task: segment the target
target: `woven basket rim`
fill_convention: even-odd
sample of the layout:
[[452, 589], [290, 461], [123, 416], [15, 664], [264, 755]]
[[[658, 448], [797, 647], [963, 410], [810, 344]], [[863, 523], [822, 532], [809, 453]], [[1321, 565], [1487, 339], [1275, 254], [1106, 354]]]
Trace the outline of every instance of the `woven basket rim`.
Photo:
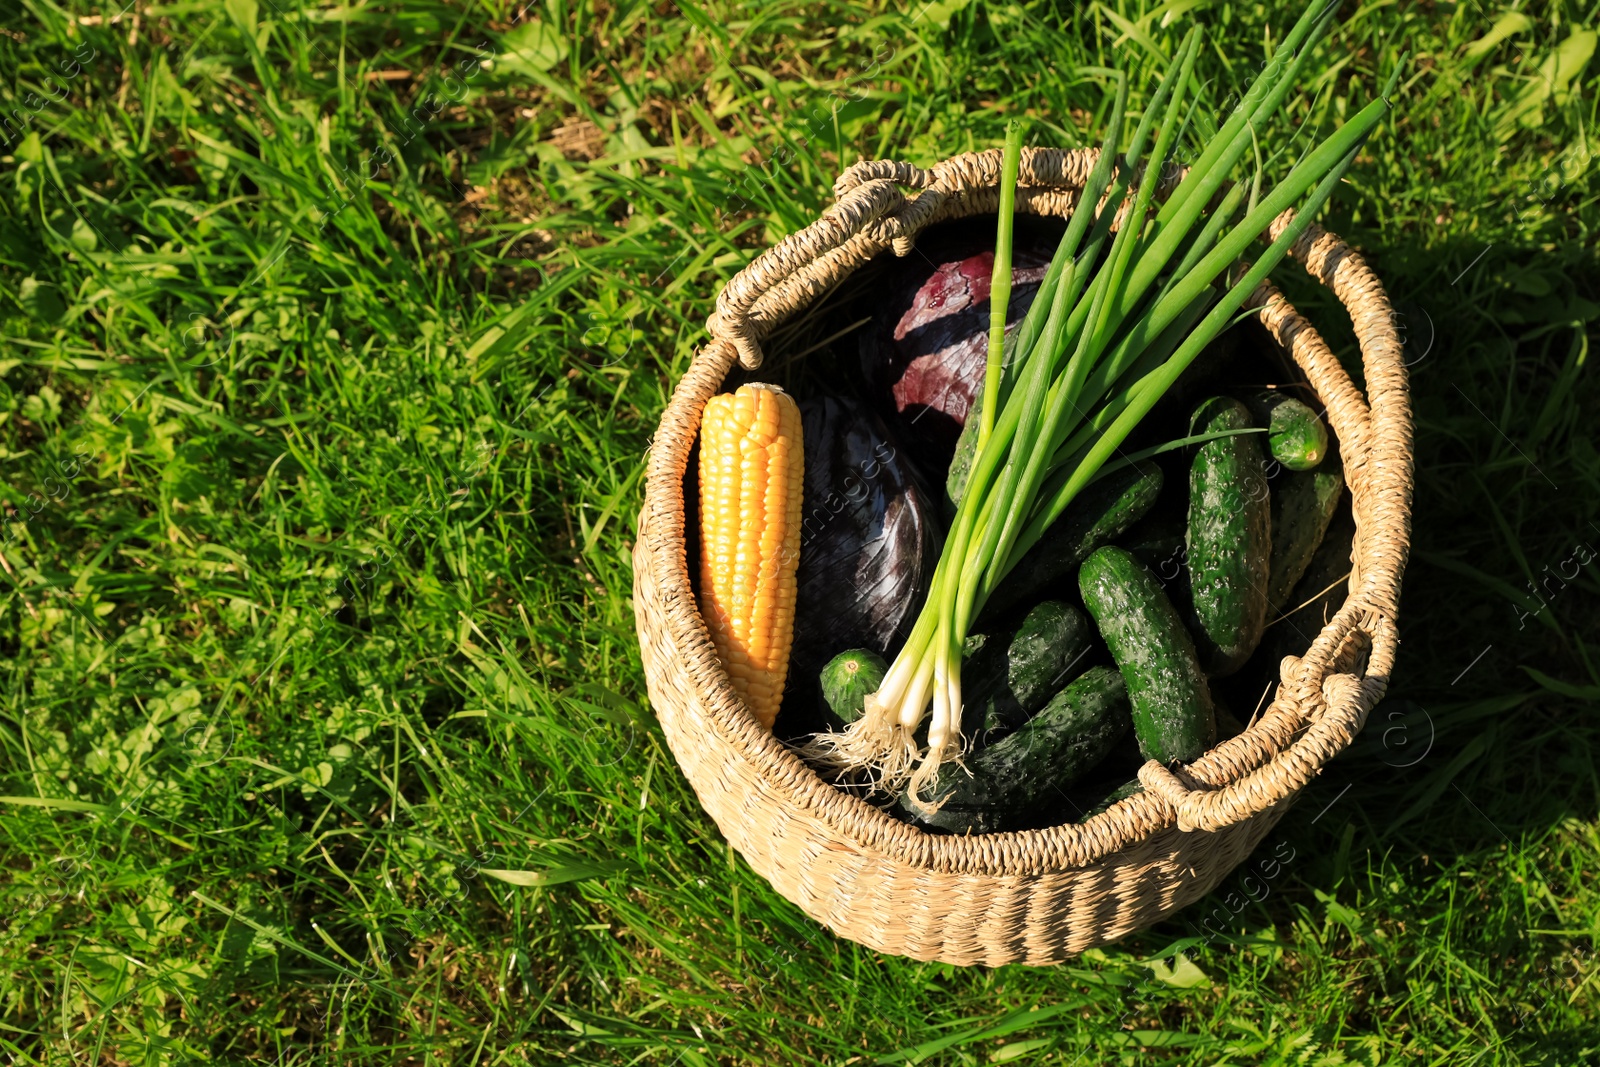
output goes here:
[[[1370, 399], [1365, 401], [1321, 339], [1268, 282], [1250, 299], [1279, 340], [1321, 349], [1308, 373], [1339, 438], [1358, 528], [1350, 595], [1303, 656], [1285, 658], [1274, 704], [1242, 733], [1176, 772], [1150, 762], [1139, 773], [1145, 790], [1087, 821], [1040, 829], [965, 836], [929, 834], [829, 784], [747, 712], [719, 663], [695, 602], [685, 554], [682, 478], [705, 398], [719, 388], [735, 361], [759, 367], [761, 340], [837, 280], [886, 248], [905, 255], [919, 230], [934, 222], [992, 211], [1001, 157], [996, 150], [951, 158], [928, 170], [892, 161], [867, 161], [850, 168], [834, 186], [839, 200], [815, 223], [765, 252], [724, 287], [709, 325], [712, 335], [680, 380], [653, 442], [637, 554], [664, 600], [671, 645], [695, 683], [690, 697], [711, 743], [757, 770], [758, 805], [821, 818], [834, 836], [827, 848], [877, 854], [924, 870], [1018, 876], [1084, 867], [1166, 829], [1211, 832], [1257, 816], [1271, 818], [1355, 735], [1386, 686], [1397, 642], [1393, 619], [1409, 544], [1412, 461], [1410, 408], [1400, 344], [1382, 285], [1355, 252], [1313, 224], [1290, 251], [1349, 311], [1361, 348]], [[1024, 152], [1018, 211], [1048, 214], [1078, 194], [1097, 153], [1033, 149]], [[1268, 232], [1275, 238], [1294, 217], [1286, 212]]]

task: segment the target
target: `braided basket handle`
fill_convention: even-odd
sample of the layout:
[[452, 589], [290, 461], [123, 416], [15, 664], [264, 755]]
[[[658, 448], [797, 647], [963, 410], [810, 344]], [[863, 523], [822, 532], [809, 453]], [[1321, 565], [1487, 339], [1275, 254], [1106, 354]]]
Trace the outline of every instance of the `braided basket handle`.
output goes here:
[[742, 366], [749, 370], [758, 368], [763, 360], [759, 342], [762, 332], [752, 320], [750, 313], [757, 301], [859, 234], [865, 226], [904, 206], [906, 200], [891, 180], [877, 179], [855, 186], [811, 225], [787, 237], [763, 253], [731, 279], [716, 298], [717, 311], [706, 323], [714, 337], [732, 342]]
[[[1285, 658], [1284, 675], [1295, 674], [1293, 686], [1287, 679], [1274, 706], [1287, 697], [1312, 721], [1301, 736], [1269, 758], [1264, 764], [1216, 789], [1206, 788], [1202, 769], [1214, 770], [1229, 743], [1220, 746], [1188, 767], [1174, 771], [1153, 760], [1142, 766], [1137, 777], [1145, 789], [1173, 806], [1180, 831], [1218, 830], [1249, 818], [1277, 802], [1295, 794], [1353, 741], [1386, 688], [1398, 644], [1393, 624], [1385, 616], [1376, 616], [1356, 628], [1371, 637], [1367, 668], [1362, 675], [1330, 671], [1320, 676], [1306, 665], [1308, 659]], [[1336, 632], [1337, 619], [1323, 633]]]

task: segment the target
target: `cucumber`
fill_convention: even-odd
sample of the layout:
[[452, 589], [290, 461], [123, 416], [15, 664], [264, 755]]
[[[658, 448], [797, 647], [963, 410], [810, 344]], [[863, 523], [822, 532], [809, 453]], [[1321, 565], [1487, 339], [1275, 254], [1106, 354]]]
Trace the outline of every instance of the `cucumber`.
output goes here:
[[1126, 550], [1107, 546], [1093, 553], [1080, 569], [1079, 583], [1083, 598], [1119, 668], [1131, 702], [1135, 736], [1145, 759], [1191, 761], [1214, 744], [1216, 728], [1212, 699], [1192, 641], [1173, 606], [1152, 575]]
[[1148, 462], [1120, 469], [1090, 484], [1068, 507], [991, 594], [981, 613], [983, 618], [995, 617], [1069, 575], [1098, 547], [1117, 538], [1148, 512], [1161, 493], [1163, 478], [1158, 465]]
[[929, 793], [930, 803], [923, 805], [904, 792], [897, 801], [900, 811], [920, 825], [956, 833], [989, 833], [1014, 828], [1031, 820], [1070, 783], [1094, 767], [1128, 729], [1128, 699], [1122, 679], [1108, 667], [1093, 668], [1056, 694], [1039, 714], [1017, 731], [966, 760], [967, 768], [953, 762], [942, 766]]
[[[1257, 434], [1239, 434], [1209, 441], [1197, 448], [1191, 464], [1187, 541], [1187, 561], [1196, 644], [1208, 673], [1218, 678], [1233, 673], [1247, 661], [1261, 639], [1266, 620], [1271, 542], [1269, 493]], [[1224, 397], [1202, 402], [1193, 419], [1194, 433], [1250, 428], [1250, 414], [1242, 404]]]
[[1317, 467], [1329, 452], [1329, 436], [1326, 426], [1314, 410], [1306, 404], [1283, 392], [1268, 390], [1250, 396], [1249, 404], [1257, 425], [1266, 427], [1270, 456], [1292, 471], [1304, 471]]
[[1344, 486], [1342, 474], [1335, 466], [1315, 471], [1286, 471], [1273, 481], [1271, 496], [1271, 553], [1268, 586], [1268, 607], [1274, 614], [1284, 606], [1295, 586], [1304, 574], [1334, 515]]
[[1093, 629], [1083, 613], [1062, 601], [1045, 600], [1030, 610], [1013, 631], [967, 640], [972, 650], [962, 667], [964, 718], [977, 728], [979, 744], [992, 744], [1024, 724], [1071, 678], [1069, 673], [1082, 664], [1093, 640]]
[[830, 725], [837, 729], [856, 720], [863, 713], [865, 697], [878, 690], [889, 667], [881, 656], [869, 649], [851, 649], [836, 656], [825, 665], [819, 675], [821, 692], [829, 713]]
[[1352, 569], [1351, 556], [1355, 526], [1349, 510], [1342, 503], [1299, 582], [1293, 589], [1283, 606], [1289, 613], [1269, 626], [1260, 658], [1264, 671], [1270, 677], [1277, 677], [1282, 659], [1288, 655], [1301, 656], [1349, 595], [1347, 577]]

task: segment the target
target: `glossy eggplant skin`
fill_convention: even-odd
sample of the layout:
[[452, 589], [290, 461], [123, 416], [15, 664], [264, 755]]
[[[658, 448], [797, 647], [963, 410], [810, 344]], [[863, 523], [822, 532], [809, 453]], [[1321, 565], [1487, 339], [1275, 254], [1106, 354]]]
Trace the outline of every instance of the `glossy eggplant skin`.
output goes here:
[[916, 620], [939, 556], [942, 538], [936, 516], [936, 503], [881, 420], [867, 405], [850, 398], [823, 396], [801, 402], [805, 465], [797, 606], [788, 680], [777, 731], [788, 739], [825, 728], [818, 672], [838, 653], [851, 648], [868, 648], [891, 660]]
[[[884, 299], [875, 306], [872, 325], [861, 335], [862, 372], [874, 396], [892, 406], [896, 428], [927, 470], [942, 472], [947, 466], [974, 399], [983, 382], [987, 358], [994, 237], [992, 224], [986, 232], [963, 230], [929, 236], [885, 278]], [[1021, 323], [1042, 281], [1057, 242], [1055, 235], [1020, 219], [1013, 251], [1013, 287], [1007, 310], [1008, 332]]]

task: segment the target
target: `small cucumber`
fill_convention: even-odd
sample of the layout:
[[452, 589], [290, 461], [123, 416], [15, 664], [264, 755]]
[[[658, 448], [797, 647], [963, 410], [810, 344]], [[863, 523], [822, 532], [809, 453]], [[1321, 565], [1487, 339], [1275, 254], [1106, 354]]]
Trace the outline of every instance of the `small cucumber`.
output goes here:
[[1070, 673], [1082, 663], [1093, 640], [1093, 629], [1083, 613], [1062, 601], [1045, 600], [1029, 611], [1014, 630], [985, 638], [962, 667], [964, 719], [977, 729], [979, 744], [991, 744], [1025, 724], [1070, 678]]
[[1317, 467], [1329, 452], [1329, 436], [1326, 426], [1314, 410], [1306, 404], [1283, 392], [1268, 390], [1253, 395], [1249, 402], [1256, 424], [1266, 428], [1271, 457], [1292, 471], [1304, 471]]
[[819, 675], [821, 692], [832, 720], [836, 718], [835, 729], [858, 719], [863, 712], [865, 698], [878, 690], [889, 667], [882, 657], [870, 649], [852, 649], [837, 655], [825, 665]]
[[1142, 755], [1147, 759], [1191, 761], [1202, 754], [1214, 744], [1216, 727], [1211, 695], [1191, 639], [1172, 604], [1153, 576], [1126, 550], [1108, 546], [1093, 553], [1080, 570], [1079, 582], [1083, 598], [1120, 670], [1131, 701], [1134, 729]]
[[981, 614], [986, 618], [995, 617], [1019, 603], [1038, 595], [1040, 591], [1071, 574], [1091, 552], [1121, 535], [1148, 512], [1160, 494], [1163, 481], [1161, 470], [1156, 464], [1147, 462], [1120, 469], [1090, 484], [1022, 558], [990, 596]]
[[[1220, 677], [1233, 673], [1247, 661], [1261, 639], [1266, 620], [1271, 542], [1269, 493], [1257, 434], [1238, 434], [1209, 441], [1198, 448], [1191, 463], [1187, 542], [1187, 559], [1196, 642], [1209, 675]], [[1202, 402], [1193, 419], [1194, 433], [1248, 429], [1252, 424], [1244, 405], [1224, 397]]]
[[1055, 695], [1040, 713], [1017, 731], [966, 760], [967, 768], [953, 762], [942, 765], [924, 806], [905, 793], [898, 800], [900, 810], [920, 825], [956, 833], [989, 833], [1014, 828], [1037, 817], [1041, 808], [1072, 782], [1094, 767], [1128, 728], [1128, 704], [1124, 683], [1114, 670], [1102, 667], [1090, 670]]
[[1322, 540], [1337, 508], [1344, 485], [1341, 471], [1331, 467], [1315, 471], [1285, 471], [1273, 480], [1271, 496], [1271, 555], [1268, 588], [1268, 606], [1275, 614], [1288, 600], [1293, 589], [1305, 572]]

